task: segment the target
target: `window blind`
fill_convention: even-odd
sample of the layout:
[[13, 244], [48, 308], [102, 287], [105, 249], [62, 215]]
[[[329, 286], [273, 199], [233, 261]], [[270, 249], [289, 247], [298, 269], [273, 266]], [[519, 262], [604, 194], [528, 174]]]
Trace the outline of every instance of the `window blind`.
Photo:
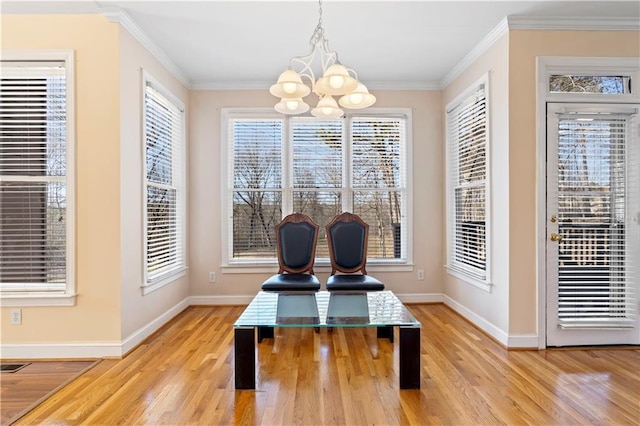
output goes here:
[[406, 198], [405, 154], [407, 117], [349, 117], [342, 119], [319, 119], [310, 117], [260, 118], [245, 118], [245, 113], [227, 117], [228, 141], [232, 153], [228, 160], [233, 181], [229, 202], [233, 224], [229, 249], [229, 260], [243, 262], [253, 259], [272, 259], [276, 258], [274, 227], [282, 219], [282, 215], [292, 211], [305, 213], [321, 226], [316, 256], [327, 261], [329, 256], [323, 227], [342, 211], [354, 211], [370, 224], [369, 259], [391, 259], [406, 258], [407, 240], [399, 235], [406, 232], [405, 202]]
[[275, 235], [275, 226], [282, 219], [283, 151], [284, 128], [282, 119], [231, 119], [228, 140], [233, 142], [230, 161], [232, 165], [233, 189], [231, 194], [232, 218], [233, 222], [230, 246], [233, 259], [276, 258]]
[[353, 193], [353, 211], [370, 224], [368, 254], [372, 258], [401, 258], [406, 236], [406, 226], [402, 227], [403, 217], [403, 197], [406, 186], [405, 168], [401, 167], [405, 155], [406, 139], [406, 122], [405, 118], [370, 117], [354, 117], [351, 123], [352, 149], [351, 170]]
[[67, 283], [67, 199], [72, 188], [67, 188], [67, 81], [64, 61], [26, 61], [20, 62], [2, 61], [0, 96], [0, 287], [4, 291], [20, 292], [39, 291], [65, 291]]
[[184, 180], [183, 151], [184, 111], [164, 94], [164, 90], [147, 80], [145, 84], [145, 160], [146, 182], [146, 262], [147, 284], [151, 284], [184, 267], [185, 263], [184, 242], [184, 219], [185, 215], [184, 202]]
[[343, 185], [345, 181], [343, 174], [344, 128], [342, 119], [323, 120], [307, 117], [296, 117], [291, 119], [292, 157], [292, 183], [293, 211], [305, 213], [320, 225], [319, 234], [319, 243], [316, 250], [316, 257], [328, 259], [329, 255], [324, 226], [342, 210]]
[[[562, 327], [633, 327], [636, 317], [638, 236], [637, 223], [633, 222], [634, 212], [638, 212], [638, 176], [629, 176], [628, 171], [637, 169], [637, 155], [630, 155], [635, 148], [628, 140], [628, 117], [574, 115], [560, 116], [558, 131], [558, 212], [559, 232], [563, 239], [559, 242], [558, 275], [558, 324]], [[635, 162], [636, 167], [631, 167], [631, 162]]]
[[449, 266], [481, 280], [486, 280], [487, 258], [486, 218], [487, 194], [487, 120], [485, 84], [480, 84], [476, 90], [447, 112], [447, 122], [449, 157], [448, 170], [449, 203], [448, 208], [449, 223], [448, 227], [449, 241]]

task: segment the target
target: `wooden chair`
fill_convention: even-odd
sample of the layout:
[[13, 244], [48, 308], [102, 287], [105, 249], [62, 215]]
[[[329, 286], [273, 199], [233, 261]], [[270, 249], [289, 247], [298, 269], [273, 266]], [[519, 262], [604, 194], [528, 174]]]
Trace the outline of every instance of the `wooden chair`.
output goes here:
[[302, 213], [294, 213], [287, 216], [275, 227], [277, 254], [279, 265], [279, 271], [262, 283], [261, 288], [266, 291], [317, 291], [320, 287], [320, 283], [313, 270], [319, 226], [309, 217]]
[[347, 212], [343, 212], [335, 217], [325, 228], [329, 248], [329, 252], [332, 269], [331, 274], [326, 283], [326, 287], [328, 291], [343, 290], [350, 290], [373, 291], [384, 290], [384, 283], [367, 274], [366, 270], [368, 235], [368, 225], [357, 215]]

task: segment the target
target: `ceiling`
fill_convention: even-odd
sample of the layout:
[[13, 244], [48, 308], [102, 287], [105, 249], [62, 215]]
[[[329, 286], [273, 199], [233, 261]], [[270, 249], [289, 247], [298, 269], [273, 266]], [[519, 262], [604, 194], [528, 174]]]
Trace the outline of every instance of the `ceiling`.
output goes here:
[[[549, 0], [527, 1], [404, 1], [324, 0], [322, 17], [325, 35], [343, 63], [357, 71], [359, 79], [372, 88], [401, 88], [414, 89], [439, 87], [466, 56], [510, 16], [523, 22], [550, 22], [559, 25], [568, 22], [622, 24], [627, 28], [640, 26], [640, 3], [636, 0], [612, 1], [559, 1]], [[269, 86], [287, 66], [290, 57], [308, 54], [309, 40], [318, 21], [318, 4], [317, 0], [277, 1], [88, 1], [2, 1], [2, 13], [103, 13], [114, 16], [134, 29], [139, 39], [144, 39], [148, 48], [189, 86], [197, 88], [264, 88]]]

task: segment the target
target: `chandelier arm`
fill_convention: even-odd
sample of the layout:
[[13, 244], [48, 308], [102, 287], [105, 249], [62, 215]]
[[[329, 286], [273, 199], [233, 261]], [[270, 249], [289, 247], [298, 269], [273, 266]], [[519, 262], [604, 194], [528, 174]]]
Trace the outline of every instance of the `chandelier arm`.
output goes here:
[[[308, 111], [308, 105], [301, 99], [308, 94], [309, 86], [302, 89], [300, 84], [303, 78], [307, 79], [310, 88], [320, 99], [318, 106], [311, 111], [312, 115], [320, 117], [341, 116], [343, 112], [332, 97], [352, 93], [355, 89], [359, 90], [358, 95], [367, 97], [365, 102], [342, 96], [340, 103], [349, 108], [362, 108], [372, 105], [375, 101], [375, 97], [369, 94], [365, 86], [358, 82], [356, 73], [353, 69], [345, 67], [339, 62], [337, 52], [331, 50], [322, 25], [322, 0], [318, 0], [319, 11], [318, 22], [309, 41], [310, 49], [308, 55], [292, 57], [289, 62], [290, 69], [281, 74], [277, 84], [273, 85], [270, 90], [271, 93], [282, 98], [276, 106], [277, 111], [286, 114], [298, 114]], [[317, 67], [318, 62], [322, 69], [322, 74], [317, 80], [313, 69], [313, 64]], [[294, 74], [285, 74], [290, 71]], [[362, 87], [358, 89], [358, 83]]]
[[323, 75], [327, 68], [337, 62], [338, 62], [338, 56], [336, 52], [330, 50], [328, 41], [323, 37], [322, 43], [315, 46], [320, 49], [322, 55], [321, 60], [322, 69]]

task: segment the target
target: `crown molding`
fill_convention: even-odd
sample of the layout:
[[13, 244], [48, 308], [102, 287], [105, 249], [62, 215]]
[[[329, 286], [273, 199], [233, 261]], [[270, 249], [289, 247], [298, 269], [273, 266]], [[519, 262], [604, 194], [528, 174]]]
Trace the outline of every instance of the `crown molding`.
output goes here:
[[187, 88], [191, 88], [191, 81], [180, 67], [174, 62], [168, 56], [135, 22], [125, 11], [119, 9], [109, 8], [101, 9], [101, 14], [111, 22], [118, 23], [125, 29], [144, 47]]
[[611, 31], [640, 30], [640, 20], [622, 17], [595, 18], [579, 17], [559, 17], [551, 16], [547, 17], [525, 16], [512, 16], [507, 17], [509, 29], [516, 30], [562, 30], [603, 31]]
[[266, 90], [275, 82], [265, 81], [248, 81], [243, 80], [231, 81], [209, 80], [195, 80], [191, 82], [190, 89], [193, 90], [259, 90], [261, 91]]
[[636, 19], [620, 17], [602, 18], [570, 17], [543, 17], [521, 16], [509, 16], [504, 19], [446, 75], [440, 82], [441, 90], [446, 87], [459, 76], [484, 53], [503, 35], [510, 30], [567, 30], [590, 31], [607, 31], [640, 30], [640, 22]]
[[501, 22], [470, 51], [440, 82], [440, 88], [443, 89], [459, 76], [483, 54], [501, 37], [508, 32], [509, 28], [508, 19], [504, 18]]
[[[191, 82], [190, 90], [267, 90], [276, 81], [226, 81], [204, 80], [196, 80]], [[411, 91], [418, 90], [432, 91], [441, 89], [440, 82], [434, 82], [424, 81], [402, 82], [394, 81], [390, 82], [380, 81], [372, 81], [365, 84], [370, 91], [375, 90], [383, 91], [388, 90], [400, 91], [405, 90]]]
[[427, 91], [440, 90], [441, 86], [439, 82], [429, 81], [409, 81], [405, 82], [395, 81], [372, 81], [365, 84], [369, 90], [380, 90], [378, 91], [393, 90], [397, 91], [408, 90], [406, 91], [420, 90]]

